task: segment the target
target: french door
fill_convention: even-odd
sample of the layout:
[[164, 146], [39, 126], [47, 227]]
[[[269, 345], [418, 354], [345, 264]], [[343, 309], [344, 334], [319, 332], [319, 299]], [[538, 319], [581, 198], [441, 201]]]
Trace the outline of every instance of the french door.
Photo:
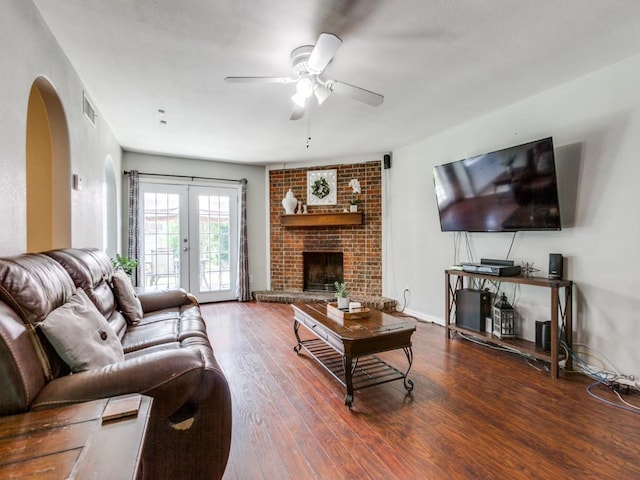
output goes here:
[[173, 185], [140, 182], [140, 210], [143, 225], [140, 239], [142, 247], [143, 284], [146, 289], [182, 288], [194, 294], [201, 303], [237, 299], [238, 253], [238, 189], [234, 187]]

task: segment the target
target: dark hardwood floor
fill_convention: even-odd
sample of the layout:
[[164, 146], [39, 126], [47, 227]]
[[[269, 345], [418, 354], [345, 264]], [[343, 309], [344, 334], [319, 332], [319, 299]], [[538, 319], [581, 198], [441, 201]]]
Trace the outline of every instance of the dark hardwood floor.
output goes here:
[[[585, 388], [594, 382], [581, 374], [569, 374], [555, 381], [546, 372], [536, 370], [522, 358], [459, 339], [446, 340], [441, 326], [419, 322], [413, 338], [414, 363], [409, 376], [416, 386], [409, 397], [399, 381], [356, 392], [352, 411], [344, 406], [344, 389], [311, 358], [294, 352], [292, 307], [282, 304], [234, 302], [202, 305], [216, 356], [230, 383], [234, 410], [232, 448], [224, 480], [283, 479], [451, 479], [640, 479], [640, 415], [614, 408], [589, 396]], [[407, 367], [402, 351], [380, 355], [395, 366]], [[593, 391], [613, 400], [612, 393], [598, 387]], [[640, 395], [629, 395], [628, 400], [640, 405]]]

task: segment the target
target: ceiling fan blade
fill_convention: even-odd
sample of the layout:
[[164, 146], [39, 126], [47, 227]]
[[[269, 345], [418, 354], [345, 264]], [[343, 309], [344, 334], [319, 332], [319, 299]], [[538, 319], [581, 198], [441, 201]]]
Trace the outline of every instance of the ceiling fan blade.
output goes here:
[[328, 90], [339, 95], [343, 95], [368, 104], [372, 106], [378, 106], [383, 103], [384, 97], [377, 93], [355, 86], [343, 82], [335, 81], [327, 81], [326, 87]]
[[224, 78], [225, 81], [231, 83], [284, 83], [282, 84], [290, 83], [294, 81], [294, 79], [289, 77], [277, 77], [255, 76], [246, 77], [234, 76], [229, 76]]
[[315, 46], [308, 60], [308, 69], [313, 73], [318, 74], [322, 73], [331, 60], [342, 43], [341, 39], [335, 35], [327, 33], [321, 33]]
[[306, 111], [306, 106], [308, 102], [305, 102], [305, 104], [301, 106], [295, 103], [290, 117], [290, 120], [297, 120], [302, 119]]

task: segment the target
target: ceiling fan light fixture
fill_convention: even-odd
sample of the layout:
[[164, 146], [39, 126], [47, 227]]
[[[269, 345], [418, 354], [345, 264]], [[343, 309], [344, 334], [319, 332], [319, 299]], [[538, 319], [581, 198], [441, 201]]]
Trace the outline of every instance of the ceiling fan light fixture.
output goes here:
[[291, 98], [293, 102], [297, 105], [301, 107], [303, 107], [306, 105], [306, 101], [308, 97], [302, 95], [298, 92], [291, 97]]
[[305, 98], [305, 99], [310, 97], [313, 91], [313, 84], [310, 78], [306, 77], [302, 77], [297, 81], [296, 86], [296, 94], [301, 96]]
[[296, 104], [300, 106], [305, 106], [307, 99], [312, 95], [313, 91], [313, 83], [309, 77], [302, 77], [297, 81], [296, 86], [296, 92], [291, 98], [294, 102]]
[[331, 93], [322, 82], [318, 82], [315, 87], [314, 90], [314, 94], [317, 100], [318, 104], [318, 105], [322, 105], [326, 99], [330, 96]]

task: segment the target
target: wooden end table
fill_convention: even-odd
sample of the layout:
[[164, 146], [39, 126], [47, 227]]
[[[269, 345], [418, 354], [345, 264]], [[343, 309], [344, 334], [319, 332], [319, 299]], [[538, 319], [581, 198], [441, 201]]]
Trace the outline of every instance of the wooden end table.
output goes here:
[[152, 401], [150, 397], [138, 395], [128, 395], [97, 400], [0, 418], [0, 478], [29, 478], [52, 479], [72, 478], [83, 479], [137, 479], [139, 471], [140, 462]]
[[[369, 317], [351, 320], [345, 320], [328, 313], [326, 304], [294, 304], [294, 332], [297, 342], [293, 349], [298, 354], [303, 348], [346, 388], [345, 405], [351, 409], [353, 403], [354, 391], [392, 381], [403, 380], [405, 389], [410, 393], [415, 386], [408, 376], [413, 360], [411, 337], [416, 328], [414, 321], [397, 317], [372, 309]], [[402, 348], [408, 361], [408, 368], [404, 373], [380, 359], [374, 354]], [[300, 338], [299, 331], [300, 324], [313, 334], [314, 338], [304, 340]]]

